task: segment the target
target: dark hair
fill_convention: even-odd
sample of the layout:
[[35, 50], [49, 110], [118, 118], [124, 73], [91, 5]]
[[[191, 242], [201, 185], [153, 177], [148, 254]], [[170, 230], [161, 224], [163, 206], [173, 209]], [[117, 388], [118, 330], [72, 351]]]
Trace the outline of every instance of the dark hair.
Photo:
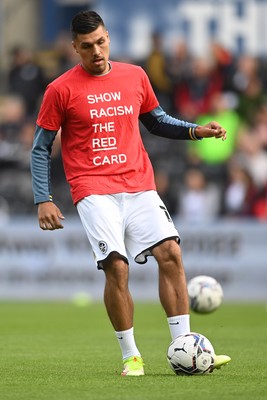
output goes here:
[[72, 38], [74, 39], [76, 38], [78, 34], [85, 34], [90, 33], [94, 31], [101, 25], [105, 28], [105, 25], [102, 19], [96, 12], [92, 11], [82, 11], [77, 14], [76, 14], [72, 20], [71, 25]]

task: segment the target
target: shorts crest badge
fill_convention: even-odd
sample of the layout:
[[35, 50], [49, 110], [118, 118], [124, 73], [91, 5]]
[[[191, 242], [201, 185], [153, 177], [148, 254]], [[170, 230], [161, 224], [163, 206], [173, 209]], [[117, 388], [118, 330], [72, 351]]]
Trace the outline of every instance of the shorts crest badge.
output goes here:
[[108, 249], [108, 246], [106, 242], [104, 241], [99, 241], [98, 244], [100, 250], [103, 254], [107, 254], [106, 253]]

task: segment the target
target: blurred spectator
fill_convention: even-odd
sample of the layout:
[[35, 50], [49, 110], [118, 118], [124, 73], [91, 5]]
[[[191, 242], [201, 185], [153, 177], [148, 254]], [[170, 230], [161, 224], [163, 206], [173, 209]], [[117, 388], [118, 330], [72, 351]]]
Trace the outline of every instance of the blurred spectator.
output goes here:
[[257, 218], [259, 220], [266, 221], [267, 219], [267, 182], [266, 184], [259, 192], [254, 204], [253, 211], [253, 216]]
[[25, 109], [25, 104], [22, 98], [17, 96], [9, 95], [5, 95], [0, 100], [0, 162], [3, 168], [5, 164], [11, 164], [16, 163], [19, 155], [20, 150], [19, 141], [19, 134], [21, 126], [24, 122], [26, 116]]
[[232, 80], [233, 90], [237, 93], [238, 97], [238, 105], [237, 110], [240, 116], [247, 124], [251, 125], [253, 122], [255, 114], [261, 105], [266, 102], [266, 95], [263, 89], [263, 83], [260, 74], [259, 61], [257, 58], [247, 55], [245, 55], [238, 58], [235, 72]]
[[241, 135], [239, 139], [238, 150], [236, 156], [240, 163], [246, 167], [252, 178], [254, 183], [259, 189], [265, 186], [267, 182], [267, 153], [263, 150], [260, 139], [258, 136], [252, 134], [247, 132]]
[[202, 114], [196, 119], [196, 123], [202, 125], [214, 120], [220, 123], [227, 131], [227, 140], [222, 143], [222, 142], [214, 138], [209, 140], [204, 140], [196, 142], [188, 142], [189, 160], [195, 158], [195, 164], [199, 159], [199, 163], [202, 164], [209, 179], [216, 180], [224, 180], [226, 176], [227, 162], [233, 155], [236, 149], [237, 138], [241, 127], [241, 121], [236, 111], [230, 108], [230, 102], [227, 94], [221, 93], [214, 93], [210, 99], [210, 112], [206, 114]]
[[216, 185], [208, 182], [202, 170], [194, 168], [191, 168], [186, 171], [184, 178], [184, 185], [179, 194], [179, 202], [180, 206], [179, 211], [179, 217], [180, 217], [187, 222], [192, 223], [204, 223], [214, 221], [219, 216], [221, 204], [220, 203], [220, 191]]
[[176, 215], [177, 207], [177, 200], [173, 192], [171, 183], [170, 178], [167, 172], [162, 169], [159, 169], [155, 171], [155, 181], [157, 190], [159, 195], [167, 208], [169, 213], [173, 216], [175, 213]]
[[14, 47], [11, 53], [12, 57], [11, 65], [8, 77], [8, 89], [11, 94], [15, 94], [21, 96], [25, 102], [27, 116], [31, 117], [35, 115], [40, 97], [43, 94], [46, 84], [43, 72], [40, 66], [34, 61], [32, 53], [28, 49], [23, 46], [17, 45], [19, 46]]
[[159, 101], [159, 102], [166, 112], [170, 112], [171, 102], [171, 93], [172, 87], [171, 82], [167, 74], [166, 59], [162, 46], [162, 40], [160, 32], [154, 32], [151, 39], [152, 41], [152, 47], [151, 52], [146, 59], [145, 68], [148, 75], [153, 88]]
[[172, 84], [176, 85], [181, 82], [190, 77], [193, 57], [191, 55], [188, 47], [184, 41], [179, 41], [174, 47], [173, 52], [170, 57], [167, 67], [168, 74], [172, 82]]
[[[8, 95], [2, 98], [0, 109], [1, 120], [0, 129], [0, 195], [2, 199], [2, 204], [8, 203], [9, 212], [12, 214], [17, 213], [24, 213], [29, 212], [33, 209], [32, 202], [32, 198], [31, 179], [29, 169], [29, 155], [32, 144], [35, 122], [28, 123], [26, 119], [25, 106], [22, 98], [14, 96]], [[26, 151], [23, 141], [23, 137], [22, 133], [26, 124], [30, 124], [30, 132], [28, 140], [28, 147]]]
[[259, 139], [261, 146], [266, 152], [267, 150], [267, 102], [264, 102], [264, 103], [260, 105], [258, 109], [256, 111], [250, 129], [250, 133], [254, 135], [257, 139]]
[[211, 100], [214, 94], [222, 91], [223, 83], [222, 78], [216, 69], [216, 65], [213, 58], [208, 56], [204, 57], [197, 57], [192, 60], [191, 73], [187, 79], [178, 83], [175, 88], [174, 99], [176, 112], [181, 119], [193, 121], [201, 114], [205, 114], [210, 112]]
[[210, 45], [210, 48], [212, 56], [214, 57], [216, 68], [222, 78], [223, 84], [223, 92], [227, 92], [232, 89], [231, 88], [231, 78], [234, 70], [233, 57], [232, 55], [223, 45], [216, 41], [212, 41]]
[[224, 192], [223, 199], [223, 216], [234, 217], [251, 217], [253, 214], [253, 210], [254, 202], [256, 197], [257, 189], [253, 182], [252, 177], [246, 168], [245, 168], [233, 159], [228, 165], [228, 180]]
[[21, 215], [32, 213], [34, 209], [33, 203], [32, 188], [30, 175], [28, 170], [16, 169], [8, 168], [4, 171], [4, 174], [1, 170], [0, 177], [0, 195], [9, 203], [10, 214], [14, 215], [17, 214], [23, 214]]
[[54, 49], [56, 53], [57, 63], [58, 64], [57, 73], [58, 76], [65, 72], [77, 64], [80, 60], [77, 54], [73, 48], [71, 44], [71, 40], [69, 32], [62, 31], [58, 36], [56, 41], [54, 45]]

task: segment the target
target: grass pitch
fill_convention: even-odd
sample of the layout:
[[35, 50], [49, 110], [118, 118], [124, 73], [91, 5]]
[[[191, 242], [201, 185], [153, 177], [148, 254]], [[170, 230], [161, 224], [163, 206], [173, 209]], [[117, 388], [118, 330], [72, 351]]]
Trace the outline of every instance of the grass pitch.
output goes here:
[[211, 374], [202, 376], [176, 376], [169, 367], [166, 360], [166, 352], [170, 339], [169, 331], [165, 316], [159, 304], [137, 304], [135, 308], [135, 326], [136, 340], [144, 358], [146, 375], [142, 377], [121, 377], [122, 364], [119, 346], [103, 305], [99, 303], [81, 307], [66, 303], [0, 303], [0, 400], [7, 400], [114, 400], [139, 400], [158, 399], [205, 400], [209, 399], [232, 400], [260, 400], [267, 399], [267, 309], [265, 304], [225, 304], [212, 314], [206, 315], [191, 314], [191, 330], [200, 332], [209, 338], [218, 354], [229, 354], [232, 358], [231, 364]]

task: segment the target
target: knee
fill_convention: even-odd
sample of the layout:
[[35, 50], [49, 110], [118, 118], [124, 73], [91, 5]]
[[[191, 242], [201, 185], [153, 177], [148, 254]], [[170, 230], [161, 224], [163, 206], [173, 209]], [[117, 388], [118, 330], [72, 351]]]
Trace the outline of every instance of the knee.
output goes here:
[[115, 257], [111, 257], [111, 258], [106, 260], [103, 264], [103, 271], [104, 271], [107, 283], [114, 285], [119, 288], [120, 287], [124, 287], [128, 285], [129, 267], [126, 261], [120, 258]]
[[180, 265], [182, 264], [182, 253], [180, 245], [174, 240], [167, 240], [160, 245], [153, 249], [153, 254], [160, 265], [168, 263], [172, 263]]

